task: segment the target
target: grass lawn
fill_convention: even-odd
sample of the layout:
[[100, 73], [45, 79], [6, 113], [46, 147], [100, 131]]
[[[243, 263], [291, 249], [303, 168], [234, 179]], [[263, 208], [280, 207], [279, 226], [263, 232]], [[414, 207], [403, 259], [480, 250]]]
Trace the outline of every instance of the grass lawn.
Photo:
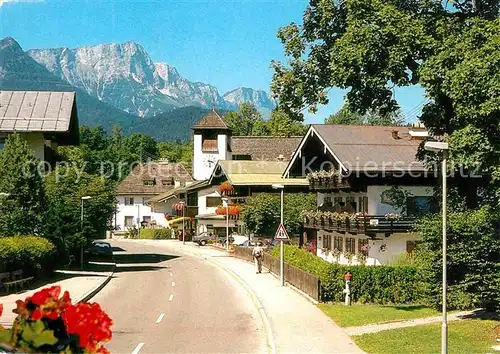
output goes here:
[[[392, 353], [396, 354], [405, 353], [440, 353], [441, 343], [441, 323], [434, 323], [425, 325], [389, 330], [358, 336], [351, 337], [361, 349], [371, 354], [388, 354]], [[462, 320], [448, 323], [448, 351], [451, 353], [493, 353], [491, 346], [500, 344], [495, 340], [500, 334], [494, 332], [500, 332], [500, 321], [484, 320]]]
[[342, 327], [360, 326], [362, 325], [380, 323], [391, 321], [406, 320], [440, 315], [440, 312], [419, 305], [411, 306], [386, 306], [364, 305], [358, 305], [346, 306], [342, 304], [319, 304], [318, 307]]

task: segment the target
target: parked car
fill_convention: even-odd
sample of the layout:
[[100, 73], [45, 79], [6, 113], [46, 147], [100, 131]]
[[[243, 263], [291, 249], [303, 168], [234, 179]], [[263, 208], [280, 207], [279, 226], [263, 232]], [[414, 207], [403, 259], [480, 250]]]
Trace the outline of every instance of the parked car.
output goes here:
[[111, 258], [113, 257], [113, 253], [112, 248], [110, 243], [101, 241], [93, 241], [92, 243], [92, 247], [90, 251], [90, 255], [95, 257], [102, 258]]
[[192, 241], [195, 243], [197, 243], [201, 246], [202, 246], [206, 245], [209, 241], [210, 240], [215, 240], [216, 238], [216, 236], [210, 233], [204, 232], [200, 234], [195, 236], [194, 236]]

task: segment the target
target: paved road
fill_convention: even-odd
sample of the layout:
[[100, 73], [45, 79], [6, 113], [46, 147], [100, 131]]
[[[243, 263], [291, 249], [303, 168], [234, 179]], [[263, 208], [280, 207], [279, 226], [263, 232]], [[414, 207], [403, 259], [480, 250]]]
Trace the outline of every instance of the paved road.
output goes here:
[[117, 266], [115, 276], [105, 288], [91, 300], [100, 303], [114, 321], [113, 338], [106, 346], [113, 353], [256, 353], [267, 352], [265, 334], [259, 315], [249, 296], [237, 282], [203, 259], [183, 254], [174, 254], [168, 249], [152, 245], [143, 245], [127, 242], [113, 241]]

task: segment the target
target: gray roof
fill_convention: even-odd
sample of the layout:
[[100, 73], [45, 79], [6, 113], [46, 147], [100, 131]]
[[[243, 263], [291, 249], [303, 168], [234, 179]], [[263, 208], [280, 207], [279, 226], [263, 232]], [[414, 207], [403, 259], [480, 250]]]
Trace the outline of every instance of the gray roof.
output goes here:
[[262, 136], [236, 136], [231, 138], [231, 149], [233, 155], [250, 155], [252, 160], [274, 161], [278, 161], [281, 154], [284, 161], [289, 161], [300, 143], [303, 137], [284, 137]]
[[70, 129], [71, 118], [74, 113], [75, 93], [71, 92], [28, 91], [0, 91], [0, 131], [7, 132], [17, 131], [34, 132], [68, 132]]
[[417, 160], [416, 156], [421, 140], [412, 138], [409, 132], [412, 128], [395, 126], [371, 126], [349, 125], [312, 125], [312, 128], [318, 133], [335, 155], [340, 162], [349, 170], [408, 170], [424, 170], [422, 162]]

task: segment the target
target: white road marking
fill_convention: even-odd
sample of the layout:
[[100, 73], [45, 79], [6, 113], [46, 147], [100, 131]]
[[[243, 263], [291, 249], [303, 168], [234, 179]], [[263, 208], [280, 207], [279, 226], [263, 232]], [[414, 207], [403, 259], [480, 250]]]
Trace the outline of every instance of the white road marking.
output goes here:
[[161, 313], [157, 319], [155, 323], [158, 324], [161, 322], [165, 314], [163, 313]]
[[132, 353], [133, 354], [138, 354], [144, 345], [146, 343], [141, 343], [143, 342], [139, 343]]
[[173, 273], [171, 272], [170, 271], [170, 276], [174, 277], [173, 276]]
[[169, 298], [169, 301], [172, 301], [174, 297], [174, 294], [171, 294]]
[[175, 282], [172, 282], [172, 286], [175, 287]]

